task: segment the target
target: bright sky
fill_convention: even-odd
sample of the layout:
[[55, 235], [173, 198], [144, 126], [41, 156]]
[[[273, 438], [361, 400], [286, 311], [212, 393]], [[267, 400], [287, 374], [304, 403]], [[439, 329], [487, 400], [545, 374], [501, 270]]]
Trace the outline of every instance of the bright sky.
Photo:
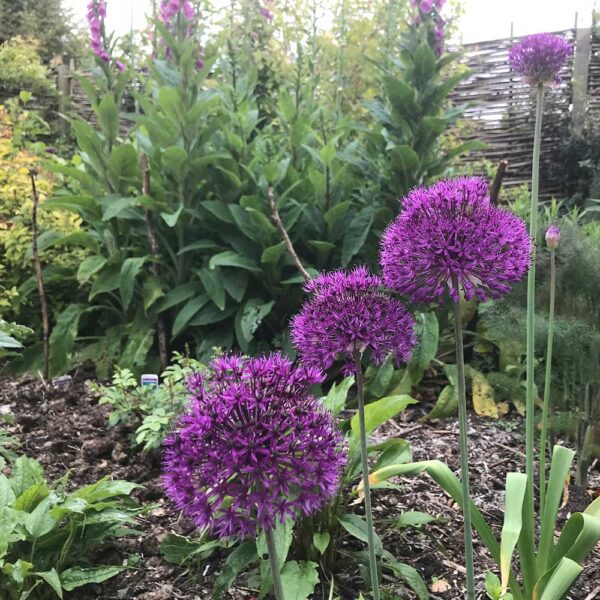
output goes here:
[[[556, 31], [574, 27], [576, 12], [579, 16], [578, 20], [580, 27], [591, 24], [591, 15], [595, 0], [463, 0], [464, 14], [459, 27], [464, 42], [480, 41], [510, 36], [512, 22], [515, 36], [546, 31]], [[145, 21], [145, 14], [150, 12], [151, 0], [108, 0], [108, 26], [119, 33], [129, 32], [133, 20], [133, 28], [141, 28]], [[73, 9], [78, 17], [83, 21], [88, 0], [65, 0], [65, 4]]]

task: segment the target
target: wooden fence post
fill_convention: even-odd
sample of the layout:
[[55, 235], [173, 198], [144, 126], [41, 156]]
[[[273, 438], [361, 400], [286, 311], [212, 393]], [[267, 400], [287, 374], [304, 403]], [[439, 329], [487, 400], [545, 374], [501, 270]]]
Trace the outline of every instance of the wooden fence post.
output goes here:
[[588, 27], [576, 29], [575, 52], [573, 63], [572, 86], [573, 104], [571, 122], [574, 132], [580, 132], [584, 126], [587, 112], [588, 80], [591, 50], [591, 45], [592, 29]]
[[[58, 107], [58, 110], [61, 115], [66, 113], [69, 105], [71, 93], [70, 76], [69, 67], [63, 63], [60, 63], [57, 68]], [[64, 118], [59, 117], [59, 130], [62, 136], [67, 135], [68, 129], [68, 125]]]

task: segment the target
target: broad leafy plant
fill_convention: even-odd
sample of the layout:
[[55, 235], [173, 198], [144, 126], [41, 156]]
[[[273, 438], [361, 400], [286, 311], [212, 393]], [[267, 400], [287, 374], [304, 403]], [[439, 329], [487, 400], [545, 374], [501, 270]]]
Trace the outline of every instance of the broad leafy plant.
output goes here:
[[46, 481], [42, 466], [34, 460], [21, 455], [14, 463], [10, 477], [0, 474], [0, 587], [10, 600], [62, 598], [64, 592], [73, 590], [90, 583], [101, 583], [128, 568], [122, 565], [98, 565], [93, 563], [93, 553], [107, 540], [135, 533], [131, 527], [142, 510], [129, 495], [138, 485], [124, 481], [104, 479], [70, 493], [66, 492], [66, 477], [51, 485]]

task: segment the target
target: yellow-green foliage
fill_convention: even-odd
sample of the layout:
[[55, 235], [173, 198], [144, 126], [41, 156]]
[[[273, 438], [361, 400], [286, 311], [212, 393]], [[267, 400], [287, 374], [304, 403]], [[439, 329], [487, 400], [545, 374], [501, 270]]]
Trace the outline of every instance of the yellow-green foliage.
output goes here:
[[[31, 260], [28, 255], [31, 244], [32, 191], [29, 170], [34, 167], [37, 173], [36, 181], [41, 203], [52, 193], [54, 185], [53, 177], [41, 167], [39, 158], [26, 149], [15, 147], [13, 136], [13, 125], [5, 108], [0, 105], [0, 318], [4, 316], [13, 318], [17, 315], [20, 296], [18, 289], [33, 273]], [[81, 220], [71, 213], [40, 210], [38, 220], [40, 233], [50, 230], [67, 234], [81, 229]], [[41, 253], [43, 263], [51, 262], [55, 265], [74, 266], [82, 259], [81, 251], [58, 252], [50, 249]]]
[[39, 43], [36, 39], [17, 36], [0, 45], [0, 90], [8, 90], [13, 91], [23, 89], [37, 91], [50, 88], [50, 82], [47, 76], [47, 70], [42, 61], [39, 54]]

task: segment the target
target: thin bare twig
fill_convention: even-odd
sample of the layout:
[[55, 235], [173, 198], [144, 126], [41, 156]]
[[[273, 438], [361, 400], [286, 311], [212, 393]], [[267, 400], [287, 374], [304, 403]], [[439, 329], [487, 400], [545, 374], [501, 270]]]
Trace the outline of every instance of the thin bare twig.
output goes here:
[[[154, 259], [150, 266], [151, 273], [158, 279], [160, 279], [160, 271], [158, 262], [160, 255], [158, 240], [152, 213], [146, 208], [145, 217], [146, 227], [151, 249], [151, 253]], [[169, 363], [167, 330], [164, 318], [159, 314], [157, 320], [157, 333], [159, 349], [159, 356], [161, 371], [163, 371], [167, 368]], [[142, 179], [142, 193], [149, 197], [151, 194], [150, 177], [150, 170], [147, 157], [144, 154], [141, 159]]]
[[490, 186], [490, 200], [493, 205], [498, 205], [500, 192], [503, 182], [505, 176], [507, 172], [508, 164], [507, 160], [501, 160], [498, 165], [494, 178]]
[[288, 252], [291, 256], [295, 265], [306, 281], [312, 278], [304, 267], [295, 250], [292, 242], [287, 232], [279, 214], [276, 204], [273, 190], [270, 186], [268, 190], [268, 195], [271, 211], [271, 218], [278, 228], [285, 244]]
[[38, 234], [37, 213], [39, 205], [39, 196], [36, 184], [36, 178], [37, 172], [33, 169], [29, 169], [29, 174], [31, 183], [33, 207], [32, 208], [32, 223], [31, 227], [32, 239], [32, 251], [36, 281], [37, 285], [42, 319], [43, 337], [43, 369], [42, 376], [45, 382], [49, 380], [49, 355], [50, 349], [49, 345], [50, 329], [47, 304], [44, 284], [42, 267], [39, 255], [38, 246]]

